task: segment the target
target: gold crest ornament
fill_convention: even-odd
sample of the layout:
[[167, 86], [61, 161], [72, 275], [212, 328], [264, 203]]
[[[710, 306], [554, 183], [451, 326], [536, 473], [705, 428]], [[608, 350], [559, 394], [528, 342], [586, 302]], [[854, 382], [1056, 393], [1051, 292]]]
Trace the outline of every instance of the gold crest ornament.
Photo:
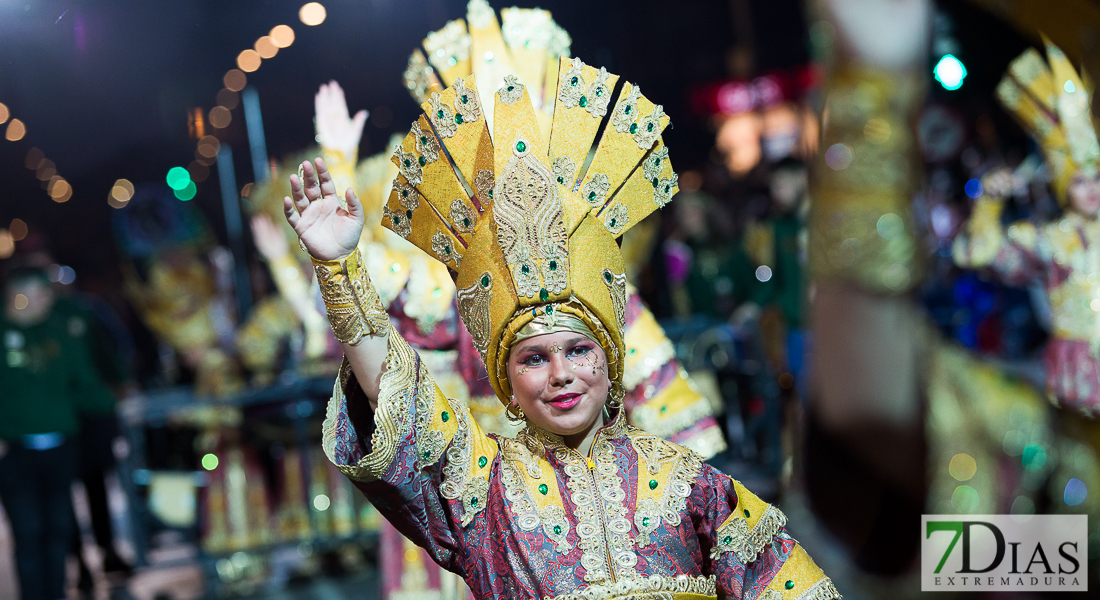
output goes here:
[[[431, 37], [424, 44], [447, 89], [431, 91], [421, 106], [424, 111], [392, 156], [399, 169], [385, 212], [384, 224], [456, 272], [459, 312], [488, 368], [489, 379], [500, 400], [511, 396], [505, 369], [511, 347], [523, 328], [533, 321], [552, 328], [557, 319], [579, 320], [591, 331], [608, 356], [607, 373], [621, 395], [624, 364], [623, 335], [626, 299], [625, 266], [615, 239], [669, 200], [679, 188], [660, 134], [670, 123], [661, 106], [652, 104], [633, 83], [623, 83], [617, 102], [611, 102], [619, 77], [563, 55], [552, 70], [556, 78], [552, 88], [529, 73], [482, 71], [497, 91], [479, 90], [479, 63], [489, 51], [504, 62], [511, 52], [492, 12], [478, 12], [478, 1], [470, 2], [469, 57], [461, 58], [466, 45], [457, 26], [448, 25], [446, 41]], [[534, 19], [545, 11], [503, 11], [505, 24], [521, 15]], [[596, 141], [602, 119], [609, 110], [613, 119]], [[550, 102], [554, 108], [547, 116], [548, 128], [540, 124], [540, 114]], [[536, 98], [524, 80], [535, 81]], [[406, 200], [413, 194], [420, 200], [413, 205]], [[538, 48], [540, 40], [523, 49]]]
[[996, 97], [1037, 142], [1042, 149], [1050, 174], [1052, 187], [1060, 203], [1066, 205], [1069, 182], [1077, 172], [1094, 175], [1100, 165], [1100, 150], [1090, 108], [1092, 92], [1092, 84], [1078, 73], [1063, 52], [1043, 36], [1048, 58], [1045, 62], [1037, 50], [1030, 48], [1014, 60], [996, 90]]

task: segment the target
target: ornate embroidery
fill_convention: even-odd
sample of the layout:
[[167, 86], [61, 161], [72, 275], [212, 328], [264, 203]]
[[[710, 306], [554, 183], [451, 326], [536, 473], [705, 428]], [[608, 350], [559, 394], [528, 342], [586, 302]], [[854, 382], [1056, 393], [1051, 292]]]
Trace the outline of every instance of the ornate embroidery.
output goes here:
[[429, 66], [422, 53], [418, 52], [413, 52], [410, 56], [406, 69], [403, 74], [403, 81], [407, 89], [418, 99], [424, 99], [431, 87], [432, 68]]
[[399, 179], [395, 179], [392, 187], [393, 191], [397, 193], [399, 201], [405, 209], [411, 211], [415, 210], [419, 207], [420, 199], [419, 192], [413, 187], [403, 182]]
[[461, 78], [457, 78], [454, 83], [454, 87], [456, 91], [456, 96], [454, 104], [456, 110], [462, 118], [462, 122], [469, 123], [476, 122], [480, 117], [482, 113], [479, 95], [473, 90], [466, 89], [465, 81]]
[[458, 424], [456, 432], [447, 451], [447, 462], [444, 468], [440, 491], [444, 498], [452, 500], [461, 498], [463, 502], [462, 526], [468, 525], [478, 513], [487, 506], [488, 480], [484, 477], [472, 477], [473, 466], [472, 459], [473, 442], [471, 438], [469, 409], [459, 401], [451, 400], [451, 406]]
[[414, 137], [416, 150], [424, 160], [424, 164], [435, 162], [439, 157], [440, 147], [434, 135], [430, 131], [426, 132], [422, 131], [419, 120], [413, 123], [411, 131]]
[[452, 109], [442, 103], [440, 94], [437, 92], [433, 92], [429, 100], [431, 105], [431, 109], [428, 114], [429, 119], [438, 134], [442, 138], [448, 138], [453, 137], [457, 130], [457, 126]]
[[445, 264], [449, 263], [453, 263], [456, 270], [461, 266], [462, 255], [454, 248], [450, 238], [441, 231], [437, 231], [432, 237], [431, 242], [433, 251], [439, 260]]
[[447, 446], [448, 440], [444, 439], [443, 433], [431, 428], [435, 411], [436, 389], [422, 387], [416, 399], [416, 437], [415, 441], [416, 455], [416, 468], [421, 469], [436, 463], [443, 453]]
[[600, 173], [596, 173], [592, 177], [583, 187], [581, 192], [584, 199], [594, 208], [599, 208], [603, 206], [606, 200], [607, 195], [610, 190], [610, 183], [607, 175]]
[[605, 284], [608, 288], [609, 294], [613, 304], [620, 331], [625, 330], [626, 281], [626, 274], [616, 274], [608, 269], [604, 269], [602, 278]]
[[422, 181], [422, 170], [417, 158], [414, 154], [404, 152], [400, 145], [396, 145], [394, 149], [394, 157], [398, 164], [399, 169], [401, 173], [409, 183], [414, 186], [419, 185]]
[[625, 229], [629, 222], [629, 212], [626, 206], [621, 203], [617, 203], [606, 211], [604, 218], [606, 227], [613, 235], [618, 236]]
[[495, 13], [486, 0], [472, 0], [468, 3], [467, 10], [467, 19], [472, 27], [476, 29], [484, 29], [490, 26], [495, 17]]
[[472, 42], [471, 37], [463, 26], [457, 21], [451, 21], [438, 31], [429, 33], [423, 47], [428, 51], [428, 58], [438, 71], [444, 72], [455, 66], [459, 62], [468, 59]]
[[639, 148], [647, 150], [652, 146], [661, 132], [660, 118], [665, 115], [662, 105], [656, 105], [654, 109], [651, 113], [640, 120], [636, 129], [633, 133], [633, 137]]
[[678, 184], [678, 175], [674, 172], [671, 177], [661, 179], [655, 187], [654, 196], [654, 202], [658, 208], [662, 208], [670, 202], [672, 197], [673, 191]]
[[565, 262], [558, 248], [552, 247], [546, 252], [546, 258], [543, 262], [543, 278], [547, 289], [550, 293], [557, 294], [563, 293], [568, 286], [568, 279], [566, 275], [566, 271], [562, 266]]
[[565, 186], [569, 189], [572, 189], [575, 182], [575, 174], [576, 168], [574, 162], [567, 156], [561, 156], [553, 160], [552, 170], [558, 183]]
[[455, 229], [463, 233], [472, 233], [477, 224], [477, 215], [460, 199], [456, 199], [451, 203], [450, 210], [450, 216], [451, 222]]
[[550, 272], [550, 256], [554, 256], [554, 272], [568, 279], [567, 233], [563, 218], [564, 213], [557, 186], [552, 184], [552, 174], [540, 160], [530, 155], [525, 141], [518, 139], [515, 143], [516, 155], [510, 160], [497, 184], [497, 197], [493, 207], [497, 230], [498, 243], [510, 268], [520, 296], [531, 298], [540, 293], [536, 261], [543, 261], [543, 273]]
[[507, 75], [504, 80], [504, 85], [498, 91], [499, 97], [504, 104], [511, 105], [519, 101], [522, 97], [524, 89], [523, 85], [519, 83], [515, 75]]
[[567, 56], [570, 54], [571, 38], [565, 30], [552, 21], [551, 22], [552, 29], [548, 43], [548, 55], [554, 57]]
[[735, 514], [717, 530], [717, 544], [711, 549], [710, 556], [711, 560], [718, 559], [723, 553], [734, 552], [741, 563], [748, 564], [754, 561], [786, 523], [786, 517], [780, 510], [769, 504], [752, 530], [748, 529], [747, 520]]
[[[840, 600], [842, 596], [829, 577], [823, 577], [804, 592], [798, 595], [794, 600]], [[760, 600], [783, 600], [783, 594], [779, 590], [773, 589], [768, 589], [760, 596]]]
[[495, 186], [495, 180], [493, 172], [488, 169], [480, 169], [474, 181], [474, 186], [478, 199], [481, 203], [483, 208], [487, 206], [492, 200], [494, 195], [493, 190]]
[[606, 82], [609, 75], [605, 68], [601, 67], [598, 72], [597, 79], [588, 86], [585, 93], [585, 108], [593, 117], [602, 119], [606, 114], [611, 97], [611, 90], [607, 87]]
[[509, 47], [518, 48], [546, 49], [554, 32], [552, 28], [553, 23], [549, 12], [539, 9], [514, 9], [504, 9], [501, 13], [502, 20], [501, 29], [505, 42]]
[[527, 465], [527, 470], [530, 474], [532, 462], [538, 474], [538, 458], [522, 443], [516, 439], [502, 438], [504, 458], [501, 463], [502, 479], [506, 489], [506, 498], [511, 502], [519, 527], [526, 531], [532, 531], [541, 524], [545, 534], [555, 545], [557, 552], [565, 554], [572, 550], [572, 545], [568, 540], [568, 534], [571, 528], [564, 511], [561, 506], [551, 505], [539, 509], [531, 491], [527, 487], [522, 477], [516, 470], [514, 462], [520, 462]]
[[640, 96], [640, 89], [637, 85], [633, 85], [630, 93], [626, 99], [619, 102], [612, 116], [611, 122], [615, 129], [619, 133], [627, 133], [637, 117], [638, 110], [637, 103]]
[[690, 576], [683, 574], [674, 577], [655, 575], [624, 580], [609, 584], [593, 585], [567, 594], [554, 597], [545, 596], [543, 600], [604, 600], [622, 598], [673, 598], [682, 594], [686, 596], [716, 597], [717, 593], [716, 577], [712, 575], [708, 576]]
[[585, 85], [583, 74], [584, 63], [578, 58], [573, 58], [571, 68], [560, 75], [559, 86], [558, 99], [565, 108], [572, 108], [578, 105], [585, 91]]
[[493, 279], [490, 273], [484, 272], [473, 285], [457, 290], [457, 301], [460, 314], [463, 315], [463, 321], [470, 333], [475, 347], [485, 360], [491, 333], [491, 322], [489, 313]]
[[313, 261], [322, 298], [325, 304], [327, 315], [336, 337], [341, 342], [356, 345], [367, 335], [381, 337], [386, 336], [391, 328], [388, 315], [366, 271], [361, 253], [357, 250], [342, 261]]
[[687, 500], [691, 493], [691, 483], [697, 478], [702, 466], [702, 458], [690, 450], [680, 449], [664, 440], [648, 434], [631, 435], [632, 444], [646, 463], [648, 472], [652, 475], [659, 473], [662, 464], [672, 461], [677, 463], [664, 485], [662, 496], [659, 501], [648, 497], [639, 502], [634, 518], [639, 534], [637, 541], [639, 547], [645, 548], [651, 541], [650, 535], [664, 523], [674, 526], [679, 525]]
[[389, 206], [383, 206], [383, 219], [388, 221], [392, 224], [390, 229], [407, 240], [412, 231], [411, 218], [407, 217], [405, 211], [396, 211], [389, 208]]
[[[601, 431], [593, 447], [596, 468], [590, 471], [585, 460], [576, 451], [564, 446], [555, 449], [555, 457], [564, 464], [572, 500], [576, 507], [575, 515], [578, 519], [577, 530], [583, 552], [581, 562], [586, 571], [585, 582], [596, 583], [608, 579], [607, 565], [611, 564], [616, 578], [629, 579], [635, 576], [634, 567], [637, 563], [630, 523], [626, 518], [625, 493], [616, 462], [614, 446], [603, 437], [614, 427], [610, 426]], [[597, 507], [597, 502], [602, 502], [602, 512]], [[607, 556], [607, 548], [612, 556]]]
[[667, 146], [662, 146], [661, 148], [650, 153], [643, 163], [643, 174], [646, 180], [649, 181], [656, 187], [662, 170], [663, 163], [667, 161], [668, 157], [668, 150]]

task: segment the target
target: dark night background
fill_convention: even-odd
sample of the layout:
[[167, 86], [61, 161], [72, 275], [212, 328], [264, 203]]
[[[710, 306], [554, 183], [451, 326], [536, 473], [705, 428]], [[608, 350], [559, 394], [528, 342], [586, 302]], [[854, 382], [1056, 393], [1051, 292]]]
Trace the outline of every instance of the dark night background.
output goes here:
[[[186, 112], [195, 107], [212, 108], [225, 71], [235, 66], [236, 55], [279, 23], [293, 26], [297, 40], [247, 78], [259, 91], [270, 157], [279, 157], [308, 145], [313, 135], [312, 98], [320, 83], [336, 78], [345, 89], [351, 109], [369, 108], [375, 115], [367, 125], [360, 156], [379, 152], [390, 135], [406, 129], [417, 109], [400, 83], [407, 56], [424, 35], [465, 14], [465, 0], [327, 0], [328, 19], [318, 27], [306, 27], [297, 19], [301, 0], [195, 0], [179, 2], [60, 0], [0, 0], [0, 101], [27, 124], [28, 134], [19, 142], [0, 141], [0, 226], [21, 217], [33, 232], [44, 233], [60, 261], [75, 267], [81, 287], [112, 294], [119, 283], [107, 196], [115, 179], [163, 182], [169, 167], [187, 165], [194, 157], [195, 141], [188, 138]], [[754, 48], [753, 74], [803, 65], [811, 58], [802, 0], [698, 0], [675, 2], [665, 0], [599, 1], [586, 2], [517, 2], [521, 6], [543, 6], [571, 34], [573, 54], [639, 83], [649, 97], [662, 101], [675, 126], [666, 136], [682, 171], [706, 161], [714, 138], [705, 119], [690, 113], [687, 94], [692, 85], [729, 77], [730, 49], [747, 44]], [[935, 95], [948, 96], [969, 112], [997, 112], [998, 121], [1008, 122], [992, 104], [990, 94], [1005, 65], [1027, 43], [1005, 23], [966, 2], [942, 2], [972, 76], [961, 91]], [[31, 146], [42, 149], [75, 188], [71, 201], [55, 204], [23, 164]], [[236, 108], [232, 124], [216, 135], [234, 148], [238, 187], [252, 180], [242, 108]], [[206, 214], [219, 237], [223, 234], [216, 168], [193, 200]], [[734, 18], [747, 5], [752, 24]], [[513, 2], [492, 2], [496, 10]]]

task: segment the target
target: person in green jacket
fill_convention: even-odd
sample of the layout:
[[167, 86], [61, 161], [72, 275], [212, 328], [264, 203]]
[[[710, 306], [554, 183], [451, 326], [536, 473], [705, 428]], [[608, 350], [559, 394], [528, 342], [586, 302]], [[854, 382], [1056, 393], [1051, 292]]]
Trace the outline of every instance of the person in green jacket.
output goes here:
[[31, 267], [14, 267], [5, 278], [0, 333], [4, 352], [0, 364], [0, 499], [9, 518], [15, 544], [15, 560], [22, 600], [56, 600], [64, 597], [65, 566], [73, 528], [71, 490], [79, 462], [75, 437], [79, 432], [79, 413], [90, 396], [85, 391], [101, 388], [84, 347], [67, 330], [69, 324], [54, 311], [55, 297], [45, 271]]

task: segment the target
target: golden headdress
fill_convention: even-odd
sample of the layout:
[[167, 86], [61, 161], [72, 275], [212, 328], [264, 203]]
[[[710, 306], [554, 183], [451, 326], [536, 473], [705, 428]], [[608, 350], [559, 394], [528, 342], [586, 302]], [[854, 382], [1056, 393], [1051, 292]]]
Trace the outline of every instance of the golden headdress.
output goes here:
[[997, 97], [1016, 118], [1042, 148], [1050, 172], [1052, 186], [1060, 202], [1065, 205], [1068, 186], [1073, 176], [1081, 170], [1093, 175], [1100, 166], [1100, 146], [1091, 114], [1092, 84], [1078, 73], [1063, 52], [1044, 37], [1047, 54], [1046, 62], [1034, 48], [1029, 48], [1010, 64], [1009, 69], [996, 90]]
[[[678, 188], [661, 135], [669, 120], [662, 108], [643, 97], [636, 86], [626, 81], [611, 109], [618, 76], [563, 56], [555, 67], [554, 95], [543, 98], [543, 106], [553, 103], [545, 138], [530, 90], [513, 72], [506, 75], [492, 100], [492, 136], [476, 81], [477, 72], [455, 77], [449, 89], [430, 91], [422, 114], [392, 156], [399, 169], [382, 222], [456, 272], [459, 312], [488, 368], [490, 382], [502, 400], [511, 395], [505, 368], [516, 333], [534, 319], [551, 323], [561, 313], [578, 318], [595, 334], [608, 356], [610, 379], [622, 383], [626, 284], [623, 261], [615, 239], [646, 216], [667, 203]], [[589, 153], [609, 108], [612, 113], [591, 157]], [[495, 14], [477, 16], [497, 28]], [[459, 69], [463, 59], [455, 58], [454, 68]], [[472, 47], [479, 50], [474, 33]]]

